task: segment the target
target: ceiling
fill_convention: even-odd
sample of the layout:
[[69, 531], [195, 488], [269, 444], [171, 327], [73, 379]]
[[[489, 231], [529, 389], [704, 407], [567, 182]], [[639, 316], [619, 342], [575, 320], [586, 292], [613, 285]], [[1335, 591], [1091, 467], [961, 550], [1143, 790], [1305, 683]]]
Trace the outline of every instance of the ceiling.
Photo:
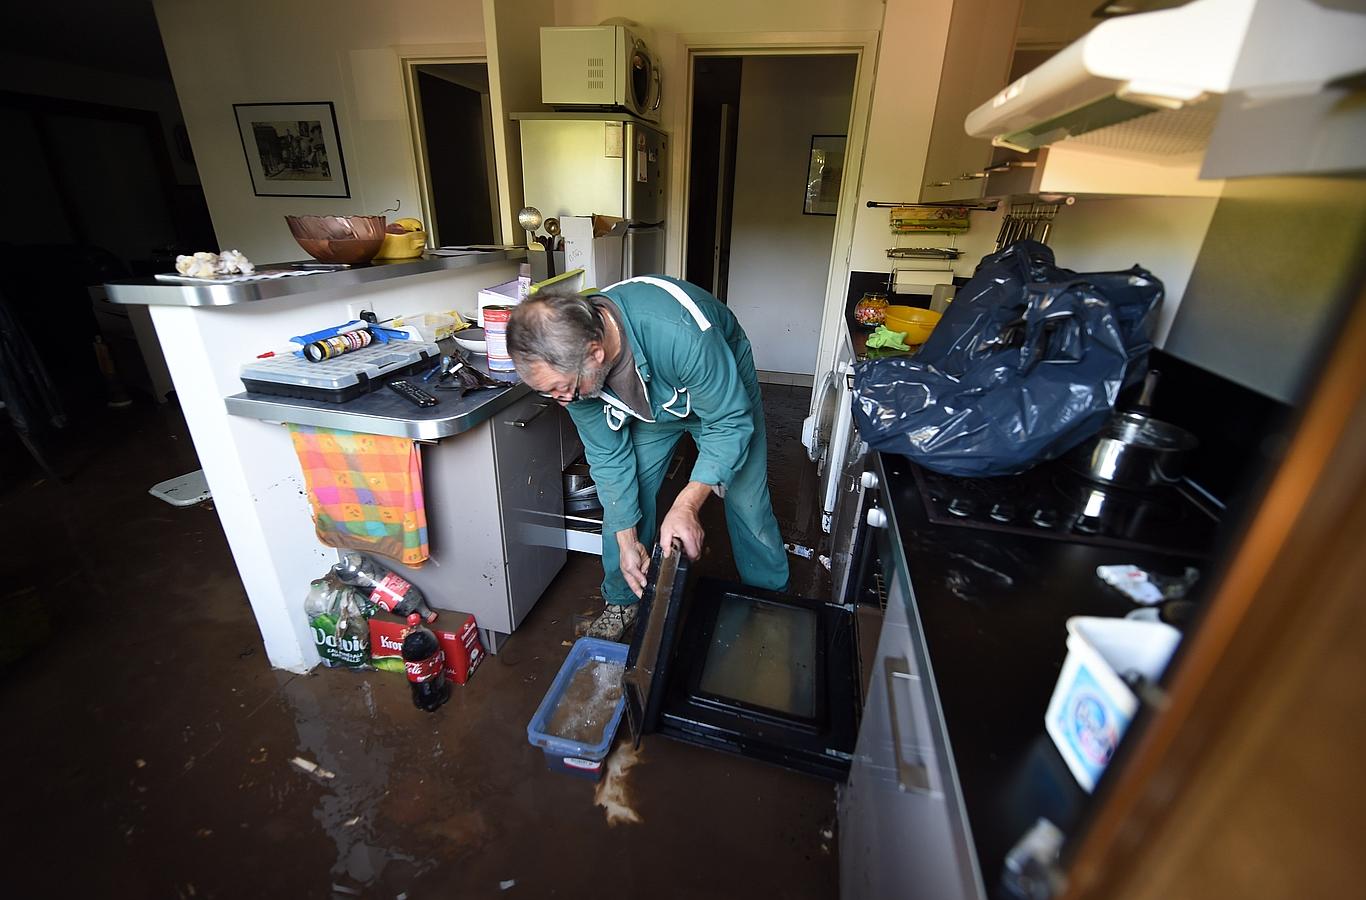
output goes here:
[[152, 0], [63, 0], [60, 4], [34, 3], [6, 3], [4, 28], [0, 30], [0, 51], [80, 65], [108, 72], [137, 76], [170, 82], [171, 77], [152, 6]]

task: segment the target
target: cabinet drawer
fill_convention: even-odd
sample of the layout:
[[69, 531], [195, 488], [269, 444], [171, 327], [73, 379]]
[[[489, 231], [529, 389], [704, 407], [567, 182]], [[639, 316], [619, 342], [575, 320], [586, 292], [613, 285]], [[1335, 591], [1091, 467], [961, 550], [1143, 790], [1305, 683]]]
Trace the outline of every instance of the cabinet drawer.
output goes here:
[[566, 561], [566, 547], [563, 519], [564, 502], [559, 411], [555, 402], [531, 394], [497, 416], [493, 422], [494, 457], [507, 570], [508, 591], [513, 628], [519, 624]]

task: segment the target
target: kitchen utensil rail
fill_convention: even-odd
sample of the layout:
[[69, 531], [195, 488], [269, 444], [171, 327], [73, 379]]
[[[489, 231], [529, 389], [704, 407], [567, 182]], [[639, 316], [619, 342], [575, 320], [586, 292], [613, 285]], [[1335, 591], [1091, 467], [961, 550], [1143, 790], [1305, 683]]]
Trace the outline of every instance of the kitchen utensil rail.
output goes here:
[[958, 207], [964, 207], [976, 211], [995, 211], [998, 207], [998, 201], [993, 200], [985, 201], [968, 201], [933, 203], [903, 202], [873, 201], [869, 200], [864, 205], [869, 208], [937, 207], [943, 206]]

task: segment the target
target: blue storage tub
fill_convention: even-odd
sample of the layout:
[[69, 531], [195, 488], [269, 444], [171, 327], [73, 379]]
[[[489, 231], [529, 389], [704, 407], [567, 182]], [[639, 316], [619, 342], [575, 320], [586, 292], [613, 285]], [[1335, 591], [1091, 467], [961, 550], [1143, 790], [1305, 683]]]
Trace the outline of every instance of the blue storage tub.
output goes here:
[[543, 750], [548, 768], [554, 771], [561, 771], [596, 781], [602, 776], [605, 758], [609, 753], [625, 708], [625, 698], [619, 700], [600, 741], [595, 744], [587, 744], [548, 734], [550, 721], [575, 672], [591, 661], [625, 664], [629, 648], [626, 644], [585, 637], [576, 641], [527, 728], [529, 743]]

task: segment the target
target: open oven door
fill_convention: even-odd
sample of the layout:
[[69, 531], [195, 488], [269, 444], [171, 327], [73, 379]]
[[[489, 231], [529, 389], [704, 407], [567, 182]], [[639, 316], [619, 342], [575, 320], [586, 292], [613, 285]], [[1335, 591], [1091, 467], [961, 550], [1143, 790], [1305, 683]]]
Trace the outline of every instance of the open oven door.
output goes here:
[[848, 607], [707, 578], [688, 579], [688, 561], [677, 551], [666, 560], [656, 547], [623, 680], [628, 722], [635, 736], [657, 732], [679, 740], [772, 763], [809, 774], [843, 781], [851, 764], [861, 703], [854, 617]]

